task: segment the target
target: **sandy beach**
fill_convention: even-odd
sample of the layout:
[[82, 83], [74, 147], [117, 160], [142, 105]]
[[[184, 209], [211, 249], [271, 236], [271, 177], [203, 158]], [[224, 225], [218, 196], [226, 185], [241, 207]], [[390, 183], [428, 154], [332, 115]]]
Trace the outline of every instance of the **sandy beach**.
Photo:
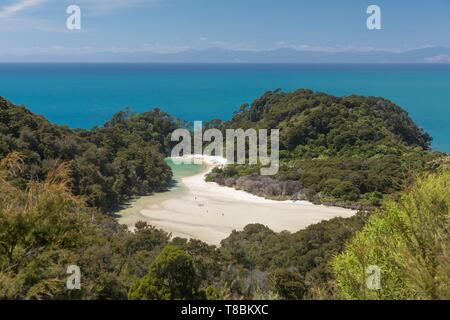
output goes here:
[[205, 175], [215, 166], [225, 165], [225, 158], [195, 156], [201, 158], [205, 165], [203, 172], [189, 177], [182, 178], [177, 187], [168, 192], [146, 197], [142, 197], [131, 203], [130, 207], [119, 212], [119, 222], [133, 229], [135, 223], [139, 221], [145, 221], [154, 226], [171, 233], [175, 236], [198, 239], [210, 244], [219, 245], [222, 240], [229, 236], [233, 230], [241, 230], [248, 224], [259, 223], [267, 226], [276, 232], [285, 231], [295, 232], [312, 224], [338, 217], [351, 217], [356, 211], [342, 208], [317, 205], [304, 201], [277, 201], [265, 199], [248, 193], [219, 185], [215, 183], [208, 183], [204, 181]]

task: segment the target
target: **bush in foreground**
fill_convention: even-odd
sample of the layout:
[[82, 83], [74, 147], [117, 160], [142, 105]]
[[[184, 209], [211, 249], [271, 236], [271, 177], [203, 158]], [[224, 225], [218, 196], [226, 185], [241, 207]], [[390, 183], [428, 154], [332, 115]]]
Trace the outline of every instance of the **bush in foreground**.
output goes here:
[[194, 299], [198, 297], [199, 287], [200, 283], [196, 271], [192, 257], [184, 251], [177, 247], [172, 245], [168, 245], [151, 265], [149, 272], [144, 278], [133, 283], [129, 291], [129, 299], [138, 300], [175, 300]]
[[[446, 170], [419, 179], [411, 190], [403, 193], [401, 199], [397, 202], [387, 202], [381, 210], [371, 218], [365, 228], [356, 235], [348, 246], [345, 252], [336, 257], [332, 264], [341, 298], [346, 299], [450, 299], [450, 171]], [[367, 271], [370, 266], [378, 266], [381, 271], [381, 290], [369, 290], [366, 285], [367, 277]]]

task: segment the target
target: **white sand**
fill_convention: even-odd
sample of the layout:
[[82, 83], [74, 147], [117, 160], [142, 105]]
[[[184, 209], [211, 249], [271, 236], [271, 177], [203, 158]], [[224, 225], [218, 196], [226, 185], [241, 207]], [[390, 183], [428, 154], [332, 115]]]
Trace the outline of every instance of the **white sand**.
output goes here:
[[259, 223], [267, 226], [277, 232], [285, 230], [295, 232], [312, 224], [338, 217], [351, 217], [356, 211], [342, 208], [317, 205], [304, 201], [279, 201], [269, 200], [241, 191], [226, 187], [222, 187], [215, 183], [208, 183], [204, 181], [204, 175], [214, 167], [225, 164], [227, 160], [215, 157], [195, 156], [202, 158], [208, 167], [206, 171], [200, 174], [182, 179], [179, 187], [172, 191], [147, 197], [143, 197], [133, 203], [131, 207], [120, 212], [119, 222], [127, 225], [131, 230], [137, 221], [145, 221], [154, 226], [171, 233], [175, 236], [198, 239], [210, 244], [219, 245], [222, 240], [229, 236], [233, 230], [241, 230], [248, 224]]

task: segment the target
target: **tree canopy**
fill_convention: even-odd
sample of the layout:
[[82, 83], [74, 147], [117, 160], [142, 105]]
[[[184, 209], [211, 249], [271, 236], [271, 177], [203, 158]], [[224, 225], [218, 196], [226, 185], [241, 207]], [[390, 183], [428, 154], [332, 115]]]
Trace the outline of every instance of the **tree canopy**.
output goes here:
[[147, 275], [133, 284], [130, 289], [129, 294], [129, 298], [135, 300], [191, 300], [199, 296], [199, 290], [200, 280], [197, 274], [192, 257], [187, 253], [181, 249], [172, 245], [168, 245], [151, 265]]
[[88, 204], [105, 212], [113, 210], [132, 197], [166, 190], [170, 184], [172, 177], [171, 171], [164, 161], [165, 153], [169, 145], [170, 133], [176, 128], [175, 119], [157, 109], [140, 115], [133, 115], [128, 112], [119, 112], [103, 127], [90, 130], [75, 130], [52, 124], [42, 117], [32, 113], [25, 108], [16, 106], [0, 98], [0, 159], [12, 152], [21, 152], [24, 166], [22, 176], [17, 177], [16, 184], [24, 186], [30, 179], [45, 179], [48, 172], [58, 161], [68, 162], [72, 179], [73, 194], [84, 196]]
[[[170, 134], [177, 126], [177, 120], [158, 109], [136, 115], [127, 110], [118, 113], [103, 126], [88, 130], [72, 129], [52, 124], [42, 117], [0, 98], [0, 299], [301, 299], [324, 298], [365, 299], [448, 299], [449, 285], [449, 155], [429, 151], [430, 137], [415, 125], [404, 110], [382, 98], [353, 96], [340, 98], [305, 90], [291, 93], [268, 92], [250, 106], [245, 104], [230, 122], [212, 121], [207, 126], [223, 129], [228, 127], [249, 128], [281, 128], [281, 171], [274, 177], [260, 177], [258, 167], [232, 165], [214, 171], [207, 179], [264, 196], [278, 199], [293, 198], [367, 209], [380, 208], [375, 213], [365, 210], [350, 218], [338, 218], [316, 224], [294, 233], [273, 231], [264, 225], [254, 224], [233, 232], [216, 248], [198, 240], [177, 238], [144, 222], [138, 222], [132, 232], [104, 213], [113, 210], [135, 196], [166, 190], [173, 175], [163, 159], [171, 147]], [[82, 273], [81, 290], [69, 291], [65, 285], [67, 265], [78, 265]], [[382, 289], [377, 291], [368, 290], [365, 282], [367, 268], [372, 264], [381, 269]]]
[[442, 155], [429, 152], [431, 137], [414, 123], [406, 111], [385, 98], [356, 96], [338, 97], [303, 89], [290, 93], [285, 93], [280, 91], [268, 92], [251, 104], [242, 106], [229, 122], [213, 121], [207, 126], [224, 130], [229, 128], [280, 129], [280, 169], [278, 174], [270, 179], [259, 175], [259, 166], [230, 166], [224, 169], [216, 169], [207, 179], [223, 185], [233, 186], [258, 195], [278, 199], [305, 199], [318, 203], [365, 209], [380, 205], [383, 195], [397, 193], [407, 184], [414, 173], [424, 170], [429, 162]]

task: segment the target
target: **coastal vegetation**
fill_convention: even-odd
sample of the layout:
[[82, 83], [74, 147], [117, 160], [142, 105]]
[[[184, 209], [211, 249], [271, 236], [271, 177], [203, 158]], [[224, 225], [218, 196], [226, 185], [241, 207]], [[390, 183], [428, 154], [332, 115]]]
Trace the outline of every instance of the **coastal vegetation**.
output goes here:
[[164, 161], [168, 138], [175, 127], [174, 118], [158, 110], [135, 116], [127, 112], [119, 112], [103, 127], [90, 130], [75, 130], [52, 124], [44, 118], [33, 114], [23, 107], [15, 106], [3, 99], [0, 99], [0, 159], [12, 152], [19, 152], [22, 157], [22, 174], [16, 177], [14, 183], [23, 187], [31, 180], [44, 180], [50, 169], [60, 162], [68, 163], [72, 180], [72, 190], [74, 194], [84, 196], [89, 205], [100, 209], [104, 212], [112, 211], [131, 197], [166, 190], [170, 184], [172, 177], [171, 171]]
[[[404, 299], [449, 300], [450, 294], [450, 171], [446, 170], [431, 175], [419, 177], [412, 189], [402, 193], [398, 202], [386, 201], [381, 209], [374, 213], [365, 227], [356, 234], [344, 251], [333, 260], [332, 265], [335, 276], [340, 299], [384, 299], [395, 300]], [[370, 265], [379, 267], [381, 286], [380, 290], [368, 290], [365, 280], [367, 276], [366, 271]]]
[[[257, 294], [274, 292], [281, 298], [301, 298], [316, 285], [325, 281], [330, 274], [326, 261], [341, 250], [343, 243], [339, 239], [349, 239], [354, 232], [362, 227], [365, 218], [361, 216], [325, 222], [294, 234], [284, 233], [277, 234], [262, 225], [251, 225], [224, 240], [220, 249], [195, 240], [177, 238], [170, 240], [170, 235], [141, 222], [136, 224], [136, 232], [130, 232], [111, 218], [88, 206], [83, 199], [72, 194], [69, 170], [65, 163], [51, 169], [44, 181], [30, 181], [25, 190], [13, 185], [15, 175], [20, 174], [23, 161], [19, 154], [13, 153], [2, 159], [0, 169], [0, 299], [134, 299], [255, 298]], [[74, 291], [66, 290], [65, 283], [67, 265], [77, 264], [83, 272], [82, 289]], [[303, 285], [303, 275], [307, 276], [311, 284]], [[277, 283], [272, 283], [273, 276]]]
[[[110, 218], [87, 206], [83, 199], [73, 195], [71, 191], [68, 165], [62, 164], [50, 169], [47, 177], [41, 181], [30, 181], [25, 189], [16, 186], [9, 180], [19, 173], [24, 162], [18, 153], [12, 153], [1, 160], [0, 167], [0, 299], [126, 299], [127, 289], [132, 277], [144, 276], [148, 266], [161, 249], [169, 240], [168, 235], [143, 224], [137, 225], [136, 233], [131, 233]], [[83, 276], [81, 290], [70, 291], [66, 289], [67, 267], [75, 264], [81, 268]]]
[[426, 169], [427, 164], [442, 154], [429, 152], [431, 137], [416, 125], [402, 108], [383, 98], [354, 96], [344, 97], [336, 97], [321, 93], [315, 93], [309, 90], [299, 90], [292, 93], [284, 93], [280, 91], [269, 92], [249, 105], [243, 105], [230, 121], [213, 120], [207, 126], [224, 130], [228, 128], [269, 128], [280, 128], [280, 169], [278, 174], [270, 179], [258, 175], [259, 168], [254, 166], [228, 166], [222, 169], [216, 168], [207, 179], [223, 185], [232, 186], [265, 197], [279, 199], [306, 199], [316, 203], [330, 204], [363, 209], [371, 208], [380, 205], [383, 196], [396, 194], [409, 182], [412, 175]]
[[200, 298], [199, 291], [200, 279], [197, 273], [192, 257], [186, 252], [178, 247], [168, 244], [154, 262], [151, 264], [149, 272], [145, 277], [134, 282], [129, 291], [129, 298], [135, 300], [164, 300], [193, 299]]
[[[367, 209], [350, 218], [337, 218], [319, 223], [294, 233], [273, 231], [264, 225], [254, 224], [232, 233], [217, 247], [192, 239], [172, 238], [171, 234], [142, 222], [136, 223], [134, 233], [119, 224], [109, 213], [133, 197], [165, 190], [170, 184], [173, 175], [164, 160], [171, 147], [170, 134], [179, 124], [176, 119], [157, 109], [137, 116], [128, 111], [118, 113], [102, 127], [85, 130], [57, 126], [27, 110], [0, 99], [0, 299], [442, 299], [448, 299], [449, 242], [449, 159], [445, 154], [429, 151], [430, 137], [415, 125], [404, 111], [385, 99], [369, 97], [334, 97], [305, 90], [290, 93], [269, 92], [249, 106], [243, 106], [230, 122], [211, 121], [208, 127], [281, 128], [281, 171], [275, 177], [260, 177], [258, 166], [229, 166], [214, 171], [207, 179], [267, 197], [281, 199], [307, 199], [320, 203], [331, 203]], [[382, 290], [369, 291], [366, 285], [366, 267], [376, 264], [381, 270]], [[66, 290], [68, 265], [78, 265], [82, 271], [81, 290]]]

